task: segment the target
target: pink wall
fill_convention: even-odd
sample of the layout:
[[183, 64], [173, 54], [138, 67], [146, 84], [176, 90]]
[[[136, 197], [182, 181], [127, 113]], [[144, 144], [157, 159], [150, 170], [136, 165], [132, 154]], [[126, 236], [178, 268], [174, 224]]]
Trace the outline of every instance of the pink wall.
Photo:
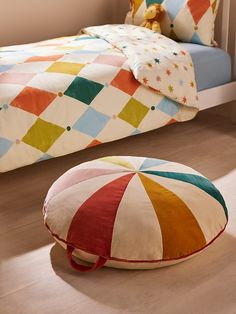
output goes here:
[[96, 25], [115, 22], [117, 23], [122, 22], [129, 5], [129, 0], [0, 0], [0, 46], [23, 43], [36, 41], [59, 36], [72, 35], [77, 33], [80, 28], [90, 25]]

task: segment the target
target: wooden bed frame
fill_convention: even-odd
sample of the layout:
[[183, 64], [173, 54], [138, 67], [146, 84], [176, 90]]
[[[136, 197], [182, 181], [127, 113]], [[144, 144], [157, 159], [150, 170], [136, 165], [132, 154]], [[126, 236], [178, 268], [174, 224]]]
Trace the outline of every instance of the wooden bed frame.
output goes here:
[[[231, 14], [232, 10], [234, 10], [233, 5], [235, 5], [234, 0], [223, 0], [220, 9], [219, 16], [217, 20], [216, 31], [216, 37], [219, 43], [221, 48], [228, 52], [231, 56], [232, 62], [232, 82], [227, 84], [216, 87], [199, 92], [200, 110], [203, 110], [233, 101], [236, 101], [236, 53], [236, 36], [235, 29], [230, 30], [231, 22], [230, 24]], [[236, 110], [235, 108], [236, 104], [234, 104], [232, 116], [234, 121], [236, 120]]]

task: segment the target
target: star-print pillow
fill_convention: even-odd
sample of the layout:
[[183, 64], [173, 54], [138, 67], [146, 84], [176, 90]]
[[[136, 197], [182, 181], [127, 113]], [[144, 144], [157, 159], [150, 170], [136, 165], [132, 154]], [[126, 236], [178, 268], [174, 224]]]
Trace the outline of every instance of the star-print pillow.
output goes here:
[[153, 3], [161, 3], [165, 9], [166, 13], [161, 23], [162, 30], [162, 34], [177, 41], [181, 41], [210, 46], [213, 46], [214, 42], [215, 19], [216, 19], [218, 8], [221, 0], [155, 0], [146, 0], [142, 1], [138, 0], [131, 0], [132, 11], [127, 16], [126, 23], [137, 25], [140, 25], [143, 20], [143, 14], [146, 7]]

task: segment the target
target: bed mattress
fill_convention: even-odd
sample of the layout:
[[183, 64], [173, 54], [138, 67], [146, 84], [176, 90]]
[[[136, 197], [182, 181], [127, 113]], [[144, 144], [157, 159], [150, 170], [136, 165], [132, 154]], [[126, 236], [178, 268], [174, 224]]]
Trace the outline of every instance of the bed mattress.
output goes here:
[[184, 48], [190, 52], [193, 62], [195, 70], [196, 79], [198, 91], [200, 91], [229, 83], [231, 80], [231, 59], [228, 53], [222, 49], [213, 47], [209, 47], [195, 44], [185, 43], [180, 43]]

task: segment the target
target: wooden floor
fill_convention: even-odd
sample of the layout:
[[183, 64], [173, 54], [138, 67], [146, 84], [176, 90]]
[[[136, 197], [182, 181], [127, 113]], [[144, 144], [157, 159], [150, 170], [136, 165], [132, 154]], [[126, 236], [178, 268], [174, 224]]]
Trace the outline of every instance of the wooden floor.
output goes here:
[[[6, 314], [48, 314], [74, 313], [93, 314], [119, 313], [198, 314], [236, 314], [236, 127], [226, 118], [215, 116], [210, 111], [206, 111], [190, 122], [172, 125], [156, 131], [100, 146], [61, 158], [48, 161], [0, 175], [0, 258], [1, 262], [0, 277], [0, 314]], [[230, 213], [230, 221], [225, 234], [205, 252], [193, 259], [173, 267], [151, 271], [126, 271], [107, 269], [85, 275], [74, 272], [67, 264], [64, 250], [54, 243], [42, 222], [41, 208], [48, 188], [58, 176], [74, 165], [97, 157], [116, 154], [121, 155], [144, 155], [184, 163], [195, 168], [214, 181], [225, 197]]]

